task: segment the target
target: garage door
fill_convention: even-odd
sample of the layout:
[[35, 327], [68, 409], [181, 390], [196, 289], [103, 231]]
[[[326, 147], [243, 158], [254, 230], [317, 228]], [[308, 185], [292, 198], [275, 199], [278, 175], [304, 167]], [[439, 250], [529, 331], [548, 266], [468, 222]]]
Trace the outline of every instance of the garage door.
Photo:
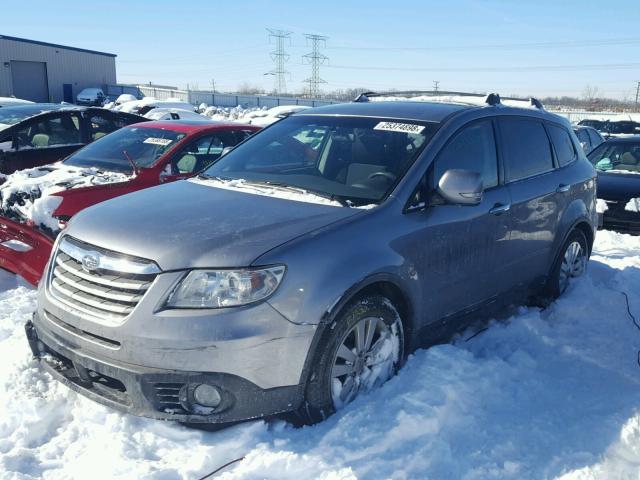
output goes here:
[[18, 61], [11, 61], [10, 66], [12, 75], [13, 87], [13, 94], [15, 97], [29, 100], [37, 102], [47, 102], [49, 99], [48, 82], [47, 77], [46, 63], [42, 62]]

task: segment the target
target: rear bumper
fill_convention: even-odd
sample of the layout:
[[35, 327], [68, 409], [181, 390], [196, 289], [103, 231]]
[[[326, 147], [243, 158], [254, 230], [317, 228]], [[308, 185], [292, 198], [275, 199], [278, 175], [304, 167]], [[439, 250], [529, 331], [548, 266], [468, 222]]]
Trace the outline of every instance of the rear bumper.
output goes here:
[[33, 227], [18, 223], [0, 216], [0, 267], [22, 276], [31, 284], [36, 285], [40, 279], [50, 255], [55, 240]]
[[[97, 360], [88, 355], [79, 348], [75, 348], [57, 335], [37, 327], [37, 313], [33, 315], [36, 323], [29, 321], [25, 326], [27, 338], [34, 356], [40, 360], [43, 367], [55, 378], [79, 393], [97, 402], [123, 412], [151, 418], [192, 423], [227, 423], [263, 417], [294, 410], [303, 399], [303, 385], [286, 386], [264, 389], [241, 377], [226, 373], [211, 373], [191, 371], [180, 371], [143, 367], [112, 361]], [[202, 408], [193, 405], [193, 387], [199, 384], [214, 385], [221, 394], [222, 402], [212, 413], [203, 413]]]

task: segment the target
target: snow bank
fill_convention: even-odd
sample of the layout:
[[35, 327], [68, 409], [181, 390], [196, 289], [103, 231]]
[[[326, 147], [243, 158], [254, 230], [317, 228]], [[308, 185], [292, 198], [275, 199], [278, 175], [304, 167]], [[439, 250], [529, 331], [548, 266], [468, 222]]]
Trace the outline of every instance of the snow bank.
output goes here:
[[640, 198], [633, 198], [629, 200], [629, 202], [625, 205], [625, 209], [626, 211], [635, 212], [640, 212]]
[[22, 328], [35, 304], [35, 292], [19, 285], [0, 294], [0, 409], [0, 478], [23, 479], [49, 478], [80, 479], [197, 479], [235, 458], [246, 457], [218, 474], [219, 479], [411, 479], [520, 480], [537, 479], [588, 480], [637, 479], [640, 473], [640, 370], [636, 362], [640, 335], [628, 316], [622, 291], [630, 292], [630, 308], [640, 320], [640, 238], [602, 231], [598, 235], [588, 274], [547, 310], [521, 308], [469, 341], [470, 331], [451, 344], [416, 351], [396, 377], [319, 425], [295, 429], [280, 421], [255, 421], [212, 432], [194, 431], [179, 425], [122, 415], [74, 394], [41, 372], [30, 356]]
[[67, 166], [59, 162], [50, 166], [40, 167], [18, 171], [8, 176], [5, 182], [0, 188], [0, 215], [23, 222], [32, 222], [37, 226], [43, 226], [55, 232], [59, 230], [58, 221], [51, 216], [62, 200], [60, 197], [53, 194], [67, 190], [103, 184], [127, 181], [130, 177], [121, 173], [101, 171], [95, 168], [83, 168]]

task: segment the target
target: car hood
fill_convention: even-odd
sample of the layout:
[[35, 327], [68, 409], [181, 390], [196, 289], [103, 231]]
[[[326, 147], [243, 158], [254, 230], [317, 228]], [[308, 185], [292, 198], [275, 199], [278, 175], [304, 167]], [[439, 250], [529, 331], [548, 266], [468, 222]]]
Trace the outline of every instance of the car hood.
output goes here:
[[69, 224], [67, 234], [85, 242], [107, 249], [155, 261], [163, 271], [191, 268], [226, 267], [243, 267], [251, 265], [254, 260], [266, 252], [303, 234], [362, 212], [358, 209], [309, 203], [224, 189], [189, 181], [180, 181], [152, 188], [113, 199], [93, 206], [78, 213]]
[[610, 173], [598, 171], [597, 197], [603, 199], [613, 201], [627, 201], [632, 198], [640, 198], [640, 173]]

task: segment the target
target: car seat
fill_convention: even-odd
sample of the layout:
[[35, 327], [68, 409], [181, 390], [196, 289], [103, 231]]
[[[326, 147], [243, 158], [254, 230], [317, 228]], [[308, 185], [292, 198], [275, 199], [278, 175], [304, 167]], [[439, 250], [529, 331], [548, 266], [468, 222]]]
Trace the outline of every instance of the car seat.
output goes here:
[[620, 158], [620, 163], [614, 166], [617, 169], [633, 171], [640, 171], [640, 167], [638, 158], [631, 152], [627, 151], [622, 154]]
[[180, 173], [189, 173], [194, 172], [197, 165], [197, 160], [195, 155], [189, 154], [184, 154], [176, 164], [177, 167]]
[[42, 133], [38, 133], [33, 136], [31, 140], [31, 145], [35, 148], [44, 148], [49, 146], [49, 139], [50, 141], [49, 135]]

